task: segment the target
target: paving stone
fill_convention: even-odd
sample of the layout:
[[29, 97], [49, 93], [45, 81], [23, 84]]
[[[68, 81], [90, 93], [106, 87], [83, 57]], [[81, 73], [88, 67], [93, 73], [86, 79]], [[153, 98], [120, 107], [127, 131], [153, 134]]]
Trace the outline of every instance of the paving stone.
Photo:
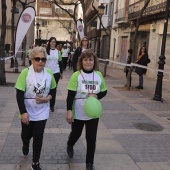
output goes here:
[[114, 137], [124, 148], [127, 152], [132, 158], [135, 162], [170, 162], [170, 135], [161, 135], [155, 134], [157, 135], [152, 134], [144, 135], [145, 134], [123, 135], [119, 135], [115, 134]]
[[156, 123], [146, 116], [137, 112], [137, 114], [136, 115], [133, 111], [133, 113], [123, 113], [126, 111], [122, 111], [122, 114], [121, 111], [118, 113], [114, 114], [114, 110], [113, 109], [113, 113], [103, 113], [101, 117], [102, 122], [104, 123], [107, 128], [112, 129], [135, 129], [135, 127], [133, 125], [137, 123], [151, 123], [156, 124]]

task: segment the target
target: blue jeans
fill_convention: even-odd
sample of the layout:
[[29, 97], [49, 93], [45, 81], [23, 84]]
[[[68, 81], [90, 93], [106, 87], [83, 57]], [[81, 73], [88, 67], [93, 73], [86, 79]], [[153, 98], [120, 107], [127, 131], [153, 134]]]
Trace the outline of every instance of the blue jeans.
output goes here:
[[143, 74], [142, 74], [140, 75], [139, 76], [139, 86], [143, 87]]

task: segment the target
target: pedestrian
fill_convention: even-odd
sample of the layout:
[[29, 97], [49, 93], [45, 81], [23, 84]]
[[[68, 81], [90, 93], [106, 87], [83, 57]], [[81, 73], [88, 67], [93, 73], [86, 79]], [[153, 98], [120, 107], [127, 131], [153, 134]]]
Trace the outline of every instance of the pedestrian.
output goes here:
[[[132, 49], [129, 49], [128, 51], [128, 55], [126, 63], [129, 64], [131, 64], [132, 58]], [[126, 78], [127, 80], [128, 74], [128, 73], [130, 70], [129, 71], [130, 67], [128, 66], [125, 67]], [[130, 76], [130, 86], [131, 88], [131, 84], [132, 78], [130, 74]], [[125, 88], [127, 85], [126, 83]]]
[[[98, 60], [96, 55], [92, 50], [88, 49], [83, 52], [79, 58], [78, 63], [78, 68], [77, 66], [78, 71], [75, 72], [70, 79], [67, 89], [68, 89], [67, 102], [67, 112], [66, 119], [69, 124], [71, 124], [71, 132], [68, 139], [67, 144], [67, 151], [68, 155], [72, 158], [74, 155], [74, 150], [73, 148], [75, 144], [80, 137], [81, 136], [84, 125], [85, 125], [86, 129], [86, 140], [87, 144], [86, 163], [86, 170], [94, 170], [94, 164], [93, 166], [96, 141], [97, 131], [99, 118], [92, 119], [87, 116], [86, 115], [84, 111], [84, 106], [86, 99], [90, 96], [92, 96], [100, 100], [102, 98], [106, 95], [107, 91], [107, 90], [104, 79], [102, 75], [98, 70]], [[93, 87], [92, 89], [89, 87]]]
[[68, 60], [68, 56], [70, 52], [69, 47], [68, 49], [67, 44], [64, 44], [63, 48], [62, 49], [62, 54], [63, 66], [63, 70], [66, 70]]
[[[147, 65], [150, 61], [147, 50], [145, 46], [142, 46], [139, 52], [139, 57], [138, 55], [136, 63], [140, 65], [147, 66]], [[146, 74], [147, 69], [139, 67], [137, 67], [136, 66], [135, 71], [139, 76], [139, 85], [135, 88], [139, 89], [143, 89], [143, 75]]]
[[68, 65], [69, 69], [72, 69], [72, 52], [68, 53]]
[[29, 66], [31, 66], [32, 63], [31, 62], [30, 57], [29, 59], [30, 50], [34, 48], [32, 47], [34, 46], [30, 45], [28, 50], [26, 52], [27, 57], [29, 62]]
[[25, 156], [29, 154], [29, 149], [30, 139], [33, 138], [33, 156], [31, 170], [41, 170], [41, 167], [39, 161], [42, 147], [44, 130], [47, 120], [49, 117], [50, 106], [49, 102], [54, 96], [55, 89], [56, 87], [56, 83], [52, 73], [50, 69], [46, 69], [45, 67], [46, 58], [46, 54], [45, 50], [41, 47], [34, 47], [30, 52], [30, 58], [33, 64], [29, 68], [25, 68], [20, 74], [17, 80], [15, 88], [16, 88], [16, 95], [18, 106], [20, 111], [21, 123], [22, 130], [21, 133], [21, 137], [23, 144], [22, 151]]
[[[47, 59], [45, 67], [51, 69], [55, 79], [56, 83], [57, 85], [58, 83], [60, 81], [58, 80], [63, 78], [62, 61], [62, 57], [61, 52], [56, 49], [57, 41], [55, 37], [51, 37], [48, 42], [48, 44], [46, 50], [47, 55]], [[57, 88], [56, 86], [55, 96], [50, 102], [50, 111], [53, 112], [54, 112], [55, 101], [56, 97]]]
[[89, 43], [87, 36], [85, 36], [81, 39], [79, 47], [75, 50], [72, 61], [73, 68], [73, 72], [76, 72], [77, 70], [77, 66], [78, 58], [80, 57], [81, 53], [87, 49], [88, 49]]

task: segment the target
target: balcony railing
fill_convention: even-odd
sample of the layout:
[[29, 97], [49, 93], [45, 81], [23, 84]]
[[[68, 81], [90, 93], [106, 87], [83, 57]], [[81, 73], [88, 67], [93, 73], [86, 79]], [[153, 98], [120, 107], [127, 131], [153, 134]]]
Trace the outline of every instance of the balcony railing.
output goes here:
[[118, 22], [116, 23], [123, 21], [125, 21], [125, 8], [121, 8], [123, 9], [119, 9], [117, 12], [115, 22]]
[[[129, 12], [128, 19], [133, 19], [137, 18], [140, 14], [141, 10], [144, 6], [144, 0], [142, 0], [130, 5], [129, 8]], [[163, 3], [158, 3], [154, 5], [150, 5], [150, 3], [148, 6], [144, 11], [143, 15], [150, 15], [156, 13], [160, 11], [165, 11], [166, 6], [166, 2], [161, 2]]]

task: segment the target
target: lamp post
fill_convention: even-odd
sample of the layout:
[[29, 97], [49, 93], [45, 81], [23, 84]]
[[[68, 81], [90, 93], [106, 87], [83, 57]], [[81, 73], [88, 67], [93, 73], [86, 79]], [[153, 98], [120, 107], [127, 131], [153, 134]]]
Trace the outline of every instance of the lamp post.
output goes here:
[[39, 39], [38, 37], [39, 46], [41, 46], [40, 42], [41, 44], [41, 29], [39, 29]]
[[72, 41], [73, 45], [72, 45], [74, 49], [75, 45], [75, 41], [76, 31], [74, 29], [72, 32]]
[[39, 44], [39, 29], [40, 25], [38, 21], [36, 24], [36, 34], [37, 32], [36, 44], [40, 45]]
[[99, 38], [98, 45], [97, 56], [100, 57], [101, 57], [100, 50], [101, 52], [100, 47], [101, 41], [100, 43], [101, 35], [101, 28], [102, 16], [104, 13], [105, 6], [104, 6], [102, 2], [100, 6], [98, 6], [98, 10], [99, 22], [100, 20], [99, 25]]
[[[15, 25], [15, 14], [19, 13], [19, 9], [17, 8], [16, 7], [16, 0], [11, 0], [12, 9], [11, 10], [11, 15], [12, 13], [11, 20], [11, 44], [12, 48], [11, 48], [13, 55], [14, 55], [15, 55], [15, 43], [14, 31], [15, 27], [14, 29]], [[12, 57], [11, 59], [11, 63], [10, 67], [13, 68], [15, 65], [15, 72], [18, 72], [18, 63], [16, 57], [16, 56], [13, 57], [15, 58], [15, 61]]]
[[[167, 33], [168, 21], [169, 13], [170, 1], [168, 0], [167, 1], [166, 5], [165, 18], [164, 24], [163, 37], [162, 42], [161, 53], [161, 57], [160, 55], [159, 60], [158, 65], [159, 63], [158, 69], [163, 70], [164, 70], [164, 66], [166, 57], [165, 57], [164, 53], [165, 55], [166, 39]], [[157, 82], [155, 92], [153, 99], [157, 101], [162, 101], [162, 86], [163, 72], [159, 72], [158, 70], [157, 78]]]

